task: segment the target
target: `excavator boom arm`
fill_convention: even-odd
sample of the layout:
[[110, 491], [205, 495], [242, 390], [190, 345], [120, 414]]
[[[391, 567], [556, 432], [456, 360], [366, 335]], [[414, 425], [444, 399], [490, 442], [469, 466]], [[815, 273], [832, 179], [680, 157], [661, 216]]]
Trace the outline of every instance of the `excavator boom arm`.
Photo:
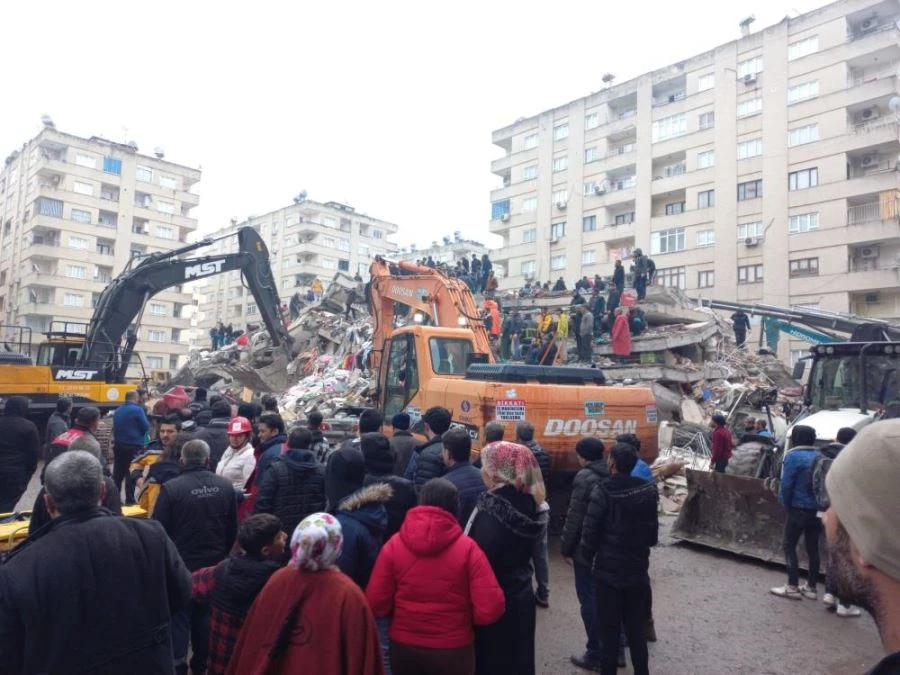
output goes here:
[[[175, 259], [170, 255], [156, 257], [151, 256], [113, 280], [101, 295], [87, 331], [79, 367], [103, 369], [109, 382], [118, 382], [124, 379], [137, 338], [132, 329], [135, 320], [141, 312], [147, 300], [163, 290], [198, 279], [233, 271], [240, 271], [255, 300], [261, 317], [269, 333], [272, 344], [284, 348], [289, 360], [291, 356], [291, 338], [284, 326], [277, 287], [272, 275], [267, 247], [254, 229], [245, 227], [237, 232], [239, 252], [191, 258]], [[195, 250], [198, 245], [191, 245], [180, 251]]]

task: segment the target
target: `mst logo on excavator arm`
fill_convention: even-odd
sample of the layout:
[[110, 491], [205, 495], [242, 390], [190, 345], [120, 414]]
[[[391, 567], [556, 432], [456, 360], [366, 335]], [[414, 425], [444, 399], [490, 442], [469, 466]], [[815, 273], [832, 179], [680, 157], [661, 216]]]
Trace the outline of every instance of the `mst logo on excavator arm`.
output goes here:
[[90, 381], [101, 378], [98, 377], [100, 370], [81, 369], [67, 369], [62, 368], [54, 370], [53, 374], [54, 380], [77, 381]]
[[220, 273], [226, 261], [225, 259], [218, 260], [200, 263], [193, 265], [185, 266], [185, 279], [193, 279]]

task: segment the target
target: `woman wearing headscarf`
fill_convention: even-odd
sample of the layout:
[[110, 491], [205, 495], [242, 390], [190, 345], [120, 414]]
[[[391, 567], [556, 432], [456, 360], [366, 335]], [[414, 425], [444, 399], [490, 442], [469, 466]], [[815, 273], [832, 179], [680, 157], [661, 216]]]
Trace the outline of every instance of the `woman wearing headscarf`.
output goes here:
[[476, 627], [476, 675], [491, 675], [502, 672], [511, 675], [533, 675], [535, 671], [534, 643], [536, 615], [535, 595], [533, 589], [531, 560], [537, 538], [541, 535], [542, 526], [538, 519], [538, 506], [545, 501], [545, 492], [539, 466], [532, 452], [527, 447], [514, 443], [501, 441], [486, 445], [481, 453], [482, 475], [487, 491], [481, 494], [465, 531], [484, 551], [505, 596], [505, 612], [498, 622], [490, 626]]
[[271, 577], [254, 603], [244, 623], [227, 672], [236, 674], [313, 673], [320, 675], [382, 675], [384, 671], [376, 624], [363, 592], [351, 579], [337, 569], [336, 563], [342, 551], [343, 539], [340, 523], [329, 513], [316, 513], [305, 518], [295, 529], [291, 539], [291, 558], [289, 564]]

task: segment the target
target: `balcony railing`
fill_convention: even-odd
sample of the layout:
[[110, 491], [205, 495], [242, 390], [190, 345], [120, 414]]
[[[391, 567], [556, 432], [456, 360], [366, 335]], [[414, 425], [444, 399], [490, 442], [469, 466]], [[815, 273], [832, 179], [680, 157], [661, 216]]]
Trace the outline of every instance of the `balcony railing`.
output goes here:
[[895, 61], [875, 67], [851, 70], [848, 76], [848, 87], [854, 87], [859, 86], [879, 79], [896, 77], [897, 73], [897, 69], [899, 62]]
[[897, 30], [895, 23], [899, 16], [879, 18], [879, 22], [877, 26], [869, 28], [862, 26], [858, 26], [847, 34], [847, 41], [855, 41], [867, 38], [880, 33]]
[[868, 133], [893, 125], [898, 125], [897, 117], [893, 115], [887, 115], [876, 119], [849, 125], [848, 132], [856, 135]]
[[882, 220], [879, 202], [872, 202], [864, 204], [849, 206], [847, 213], [847, 219], [848, 225], [855, 225], [873, 222], [877, 222]]

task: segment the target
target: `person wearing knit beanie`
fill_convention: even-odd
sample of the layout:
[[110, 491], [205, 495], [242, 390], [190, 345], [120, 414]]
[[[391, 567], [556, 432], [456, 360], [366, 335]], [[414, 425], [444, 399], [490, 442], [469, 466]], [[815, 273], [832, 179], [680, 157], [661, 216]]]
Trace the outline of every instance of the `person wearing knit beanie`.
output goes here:
[[872, 615], [877, 625], [887, 657], [869, 673], [875, 675], [900, 672], [900, 538], [897, 533], [900, 522], [900, 494], [897, 489], [900, 479], [900, 420], [883, 420], [863, 428], [835, 459], [826, 477], [826, 485], [831, 505], [825, 516], [825, 523], [831, 569], [838, 596], [843, 600], [862, 607]]

